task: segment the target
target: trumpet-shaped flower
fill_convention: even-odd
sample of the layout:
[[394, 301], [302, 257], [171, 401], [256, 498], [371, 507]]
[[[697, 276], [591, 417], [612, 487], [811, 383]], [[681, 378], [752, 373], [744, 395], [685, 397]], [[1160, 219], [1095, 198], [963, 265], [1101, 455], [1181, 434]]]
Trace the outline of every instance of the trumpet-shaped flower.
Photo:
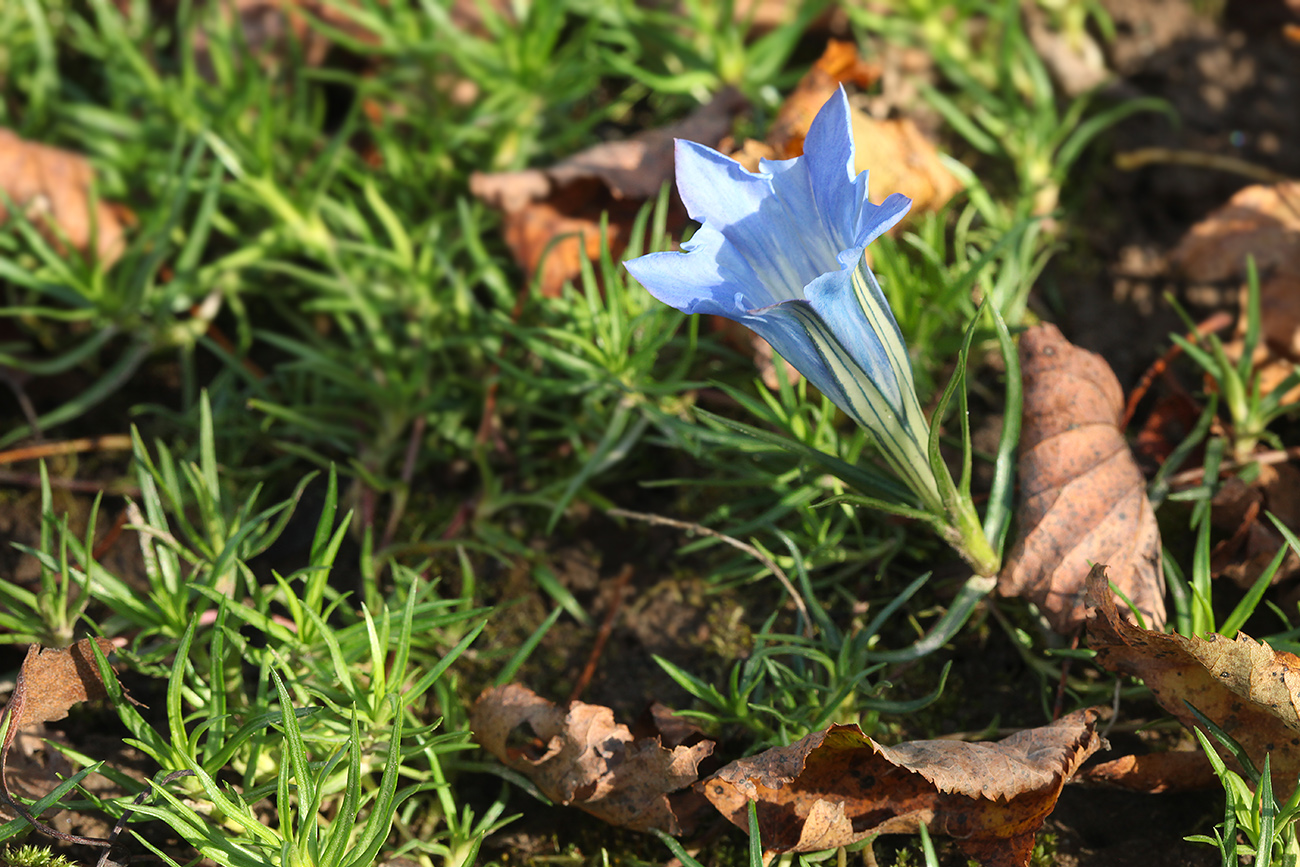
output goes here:
[[656, 298], [686, 313], [711, 313], [738, 321], [762, 336], [818, 389], [874, 435], [888, 463], [931, 510], [942, 510], [942, 500], [927, 455], [929, 429], [916, 397], [911, 364], [899, 329], [878, 282], [865, 261], [865, 247], [904, 217], [912, 200], [893, 193], [879, 206], [868, 201], [867, 173], [854, 174], [854, 150], [847, 97], [842, 89], [819, 111], [806, 136], [803, 156], [783, 161], [762, 161], [756, 174], [711, 148], [679, 139], [676, 144], [677, 187], [691, 217], [702, 225], [679, 252], [654, 253], [626, 262], [626, 267]]

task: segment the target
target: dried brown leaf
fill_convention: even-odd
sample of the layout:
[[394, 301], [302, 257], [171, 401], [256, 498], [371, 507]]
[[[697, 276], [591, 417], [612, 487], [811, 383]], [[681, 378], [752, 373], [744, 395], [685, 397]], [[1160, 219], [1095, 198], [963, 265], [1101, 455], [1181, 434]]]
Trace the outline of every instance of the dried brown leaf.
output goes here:
[[668, 795], [686, 788], [698, 779], [697, 763], [712, 753], [713, 741], [701, 741], [691, 746], [663, 747], [659, 737], [635, 738], [626, 726], [615, 722], [610, 708], [575, 701], [564, 709], [519, 685], [513, 684], [485, 690], [471, 712], [470, 727], [479, 743], [508, 766], [530, 778], [547, 797], [559, 803], [578, 807], [610, 823], [640, 831], [659, 830], [678, 835], [682, 830]]
[[1247, 256], [1252, 256], [1262, 273], [1279, 266], [1296, 266], [1300, 240], [1300, 180], [1274, 184], [1249, 186], [1235, 193], [1228, 202], [1192, 227], [1171, 255], [1172, 262], [1190, 278], [1204, 282], [1220, 282], [1239, 279], [1244, 276]]
[[1083, 623], [1086, 580], [1091, 563], [1110, 564], [1112, 579], [1141, 612], [1147, 623], [1158, 629], [1165, 623], [1160, 537], [1142, 475], [1118, 426], [1124, 407], [1121, 388], [1104, 358], [1070, 344], [1054, 325], [1046, 324], [1029, 329], [1020, 339], [1020, 356], [1024, 379], [1024, 416], [1018, 462], [1021, 496], [1017, 517], [1020, 535], [999, 577], [999, 594], [1026, 597], [1037, 604], [1058, 633], [1069, 633]]
[[600, 144], [548, 168], [499, 173], [474, 173], [469, 180], [472, 194], [504, 212], [506, 240], [514, 256], [533, 278], [541, 270], [540, 289], [546, 297], [558, 296], [565, 282], [579, 275], [583, 258], [595, 260], [599, 255], [601, 214], [609, 212], [609, 246], [615, 260], [625, 247], [631, 223], [643, 203], [658, 194], [663, 184], [673, 179], [673, 139], [682, 138], [714, 146], [730, 131], [733, 117], [748, 104], [739, 92], [728, 88], [684, 120], [666, 127], [646, 131], [630, 139]]
[[1218, 778], [1200, 750], [1172, 750], [1141, 755], [1128, 755], [1082, 769], [1076, 778], [1078, 782], [1143, 793], [1183, 792], [1203, 790], [1219, 786]]
[[1036, 831], [1051, 812], [1064, 784], [1101, 743], [1094, 731], [1095, 710], [1076, 712], [1050, 725], [1021, 732], [997, 743], [966, 743], [946, 740], [914, 741], [887, 748], [876, 743], [855, 725], [835, 725], [792, 744], [732, 763], [701, 783], [705, 796], [738, 827], [747, 828], [748, 801], [756, 801], [761, 838], [769, 853], [813, 851], [841, 846], [881, 833], [914, 833], [923, 821], [931, 832], [953, 836], [966, 854], [986, 865], [1028, 865]]
[[[1247, 256], [1254, 258], [1260, 277], [1262, 341], [1253, 360], [1261, 376], [1261, 394], [1268, 394], [1300, 363], [1300, 180], [1246, 187], [1188, 231], [1170, 259], [1189, 279], [1201, 282], [1238, 282], [1241, 313], [1238, 319], [1238, 338], [1224, 345], [1231, 360], [1239, 359], [1244, 348]], [[1300, 399], [1300, 387], [1287, 394], [1286, 400]]]
[[[1262, 767], [1265, 755], [1270, 755], [1274, 789], [1280, 800], [1285, 800], [1295, 787], [1300, 768], [1300, 658], [1239, 634], [1234, 641], [1212, 633], [1202, 638], [1141, 629], [1122, 619], [1106, 579], [1106, 567], [1098, 564], [1088, 575], [1088, 605], [1093, 608], [1088, 623], [1089, 646], [1097, 652], [1096, 662], [1111, 672], [1142, 678], [1160, 705], [1190, 730], [1199, 726], [1187, 702], [1221, 727], [1243, 747], [1257, 767]], [[1215, 737], [1209, 740], [1220, 748]], [[1234, 762], [1225, 752], [1225, 761]]]
[[[41, 823], [10, 796], [5, 779], [6, 757], [19, 729], [24, 726], [64, 719], [73, 705], [83, 701], [107, 698], [107, 691], [96, 663], [91, 639], [82, 639], [68, 648], [44, 648], [36, 644], [31, 645], [20, 670], [14, 690], [0, 717], [0, 730], [4, 731], [0, 744], [0, 798], [42, 832], [70, 842], [102, 847], [109, 845], [108, 841], [62, 833]], [[94, 638], [104, 656], [112, 653], [115, 648], [110, 640], [103, 638]]]
[[872, 199], [878, 203], [891, 193], [901, 193], [912, 199], [912, 213], [940, 210], [961, 188], [960, 183], [942, 163], [938, 150], [921, 132], [912, 120], [906, 117], [878, 120], [856, 109], [851, 116], [856, 152], [856, 171], [870, 171]]
[[[94, 254], [107, 268], [120, 257], [125, 247], [123, 220], [131, 217], [125, 209], [97, 200], [92, 214], [91, 195], [94, 173], [88, 161], [78, 154], [22, 139], [10, 130], [0, 128], [0, 188], [8, 199], [59, 250], [66, 242], [83, 253], [89, 252], [93, 233], [95, 246]], [[5, 199], [0, 197], [0, 226], [9, 220], [9, 213]]]
[[[1269, 566], [1279, 550], [1287, 546], [1286, 540], [1264, 513], [1270, 514], [1289, 528], [1300, 529], [1300, 470], [1289, 464], [1261, 464], [1254, 480], [1248, 484], [1235, 476], [1226, 479], [1212, 499], [1211, 519], [1215, 528], [1232, 534], [1215, 545], [1211, 555], [1211, 569], [1214, 577], [1225, 577], [1244, 590], [1252, 586]], [[1290, 581], [1300, 570], [1300, 556], [1288, 549], [1272, 578], [1273, 586]]]
[[[71, 706], [84, 701], [107, 698], [107, 694], [91, 649], [91, 639], [86, 638], [67, 648], [45, 648], [35, 644], [31, 645], [20, 671], [14, 691], [6, 708], [15, 727], [59, 720], [66, 717]], [[106, 656], [115, 651], [111, 640], [95, 637], [94, 642]]]

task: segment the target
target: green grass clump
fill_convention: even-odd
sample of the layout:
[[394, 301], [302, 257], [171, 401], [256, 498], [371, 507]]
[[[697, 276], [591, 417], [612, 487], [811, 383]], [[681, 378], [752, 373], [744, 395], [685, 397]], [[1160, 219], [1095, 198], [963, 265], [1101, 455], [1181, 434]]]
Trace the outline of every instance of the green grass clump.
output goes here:
[[[77, 771], [30, 808], [92, 811], [126, 823], [120, 843], [177, 865], [201, 857], [224, 867], [475, 863], [485, 839], [517, 818], [532, 785], [475, 752], [466, 710], [479, 688], [534, 670], [564, 682], [599, 626], [598, 591], [574, 586], [553, 555], [576, 538], [637, 563], [637, 581], [690, 572], [702, 594], [746, 599], [743, 614], [690, 647], [709, 663], [657, 662], [693, 704], [685, 710], [735, 755], [789, 742], [833, 722], [857, 722], [870, 732], [941, 726], [952, 641], [970, 637], [972, 613], [994, 610], [923, 527], [856, 507], [852, 495], [889, 493], [870, 440], [802, 382], [759, 383], [748, 352], [650, 298], [608, 250], [551, 299], [529, 284], [500, 238], [501, 217], [468, 194], [471, 175], [551, 164], [590, 145], [678, 120], [725, 87], [737, 87], [753, 105], [743, 124], [759, 135], [824, 41], [810, 29], [832, 4], [801, 2], [787, 21], [756, 37], [731, 3], [690, 0], [672, 8], [578, 0], [477, 4], [324, 0], [268, 38], [219, 3], [83, 0], [0, 2], [0, 124], [33, 141], [84, 153], [96, 171], [92, 198], [129, 208], [126, 249], [113, 265], [68, 249], [31, 208], [16, 208], [0, 233], [0, 376], [20, 397], [0, 433], [0, 451], [28, 441], [130, 432], [131, 455], [40, 464], [38, 532], [21, 545], [37, 583], [0, 582], [0, 643], [63, 645], [90, 633], [123, 640], [111, 663], [147, 706], [133, 705], [110, 674], [111, 709], [95, 715], [150, 765], [142, 780], [72, 744], [56, 746]], [[1033, 322], [1032, 289], [1053, 255], [1075, 238], [1072, 186], [1091, 144], [1124, 117], [1162, 105], [1062, 98], [1025, 34], [1015, 0], [897, 0], [886, 15], [851, 4], [843, 11], [863, 46], [885, 37], [933, 56], [939, 76], [923, 90], [964, 193], [872, 247], [873, 264], [908, 342], [923, 402], [932, 408], [945, 383], [964, 375], [977, 413], [999, 414], [1016, 380], [982, 364], [1000, 344], [987, 303], [1015, 329]], [[1179, 632], [1237, 631], [1261, 608], [1272, 570], [1232, 609], [1210, 589], [1210, 483], [1168, 499], [1194, 500], [1189, 576], [1167, 555]], [[1212, 342], [1184, 347], [1224, 384], [1232, 440], [1209, 436], [1214, 404], [1172, 467], [1206, 441], [1207, 480], [1229, 452], [1243, 464], [1286, 408], [1252, 390], [1251, 371]], [[1066, 666], [1033, 629], [1033, 613], [1020, 607], [979, 627], [1027, 668], [1032, 711], [1063, 683], [1070, 704], [1110, 701], [1110, 685]], [[672, 247], [668, 189], [619, 230], [625, 257]], [[83, 474], [107, 481], [81, 524], [64, 512], [62, 485]], [[1063, 31], [1108, 26], [1094, 2], [1042, 3]], [[715, 532], [684, 537], [605, 513], [615, 507], [666, 514]], [[135, 567], [113, 568], [100, 550], [118, 512]], [[63, 856], [29, 846], [6, 850], [9, 863], [58, 866]], [[585, 841], [573, 862], [637, 863]], [[706, 864], [759, 863], [726, 844], [699, 857]], [[585, 643], [581, 651], [547, 642], [561, 620]], [[1009, 513], [1001, 502], [992, 507], [999, 546]], [[18, 819], [0, 828], [3, 841], [31, 830]], [[1153, 500], [1166, 499], [1170, 469], [1152, 483]], [[919, 844], [897, 863], [918, 863], [934, 853]], [[113, 793], [84, 783], [93, 772], [111, 780]], [[524, 575], [525, 594], [504, 589], [510, 574]], [[955, 405], [946, 430], [964, 430]], [[798, 857], [821, 864], [843, 852]]]

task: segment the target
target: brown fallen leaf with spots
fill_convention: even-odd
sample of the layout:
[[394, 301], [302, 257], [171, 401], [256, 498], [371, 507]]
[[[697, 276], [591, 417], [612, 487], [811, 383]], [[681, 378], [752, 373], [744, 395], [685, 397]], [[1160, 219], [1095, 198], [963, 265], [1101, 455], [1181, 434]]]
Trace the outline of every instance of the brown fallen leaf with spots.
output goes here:
[[1027, 330], [1019, 340], [1024, 386], [1024, 418], [1019, 450], [1020, 503], [1017, 514], [1019, 536], [999, 576], [998, 591], [1003, 596], [1023, 596], [1038, 605], [1057, 633], [1069, 634], [1085, 621], [1085, 582], [1092, 563], [1109, 564], [1111, 579], [1142, 614], [1148, 626], [1161, 629], [1166, 621], [1161, 564], [1161, 540], [1144, 479], [1118, 426], [1125, 405], [1120, 385], [1104, 358], [1070, 344], [1055, 326], [1046, 323]]
[[1023, 731], [996, 743], [968, 743], [945, 740], [914, 741], [891, 747], [880, 746], [854, 725], [834, 725], [791, 744], [731, 763], [699, 785], [708, 799], [739, 828], [748, 828], [748, 802], [756, 801], [761, 841], [769, 853], [814, 851], [842, 846], [882, 833], [915, 833], [923, 821], [931, 832], [953, 837], [966, 855], [992, 867], [1027, 866], [1036, 832], [1053, 809], [1063, 786], [1102, 742], [1093, 729], [1097, 713], [1091, 709], [1072, 714], [1046, 726]]
[[[124, 223], [132, 218], [125, 208], [98, 200], [91, 211], [91, 194], [94, 172], [89, 162], [81, 155], [23, 139], [9, 130], [0, 128], [0, 188], [8, 199], [0, 197], [0, 226], [9, 221], [9, 202], [18, 209], [56, 249], [63, 250], [66, 243], [83, 253], [90, 253], [106, 267], [111, 266], [125, 250]], [[95, 247], [91, 252], [92, 234]]]
[[[107, 692], [96, 663], [91, 641], [88, 637], [67, 648], [44, 648], [36, 644], [31, 645], [20, 670], [14, 690], [0, 717], [0, 730], [4, 731], [0, 745], [0, 795], [7, 806], [16, 811], [42, 832], [66, 841], [95, 846], [108, 846], [109, 841], [66, 834], [42, 824], [11, 796], [4, 780], [6, 757], [19, 729], [24, 726], [59, 720], [66, 717], [72, 705], [85, 701], [107, 698]], [[96, 637], [94, 641], [106, 656], [115, 650], [111, 640]]]
[[531, 779], [548, 798], [562, 804], [575, 806], [609, 823], [639, 831], [661, 830], [676, 835], [683, 829], [670, 795], [685, 789], [698, 780], [698, 763], [712, 753], [713, 741], [704, 740], [689, 746], [664, 747], [659, 737], [634, 738], [627, 726], [615, 722], [611, 708], [575, 701], [562, 708], [516, 683], [484, 691], [471, 710], [470, 727], [479, 743], [501, 761]]
[[[1235, 640], [1212, 634], [1200, 638], [1140, 629], [1122, 617], [1107, 582], [1105, 566], [1097, 565], [1088, 576], [1088, 603], [1093, 609], [1088, 622], [1088, 644], [1096, 653], [1096, 663], [1115, 673], [1141, 678], [1162, 707], [1190, 730], [1200, 725], [1185, 703], [1189, 702], [1243, 746], [1256, 767], [1262, 768], [1265, 755], [1270, 755], [1274, 790], [1280, 802], [1286, 800], [1294, 789], [1300, 770], [1300, 658], [1238, 634]], [[1230, 766], [1236, 764], [1213, 737], [1209, 738]]]
[[[12, 741], [12, 732], [21, 726], [59, 720], [66, 717], [72, 705], [85, 701], [107, 698], [107, 694], [91, 649], [91, 639], [86, 638], [67, 648], [44, 648], [37, 644], [31, 645], [21, 668], [16, 685], [4, 712], [12, 724], [5, 734], [3, 745], [8, 746]], [[95, 637], [94, 642], [106, 656], [116, 649], [109, 639]]]
[[1298, 311], [1294, 303], [1295, 290], [1300, 272], [1300, 179], [1272, 184], [1261, 184], [1245, 187], [1191, 228], [1170, 256], [1172, 264], [1188, 278], [1201, 283], [1245, 284], [1247, 257], [1253, 257], [1261, 277], [1261, 293], [1276, 307], [1275, 314], [1284, 315], [1283, 321], [1273, 321], [1266, 315], [1262, 324], [1266, 341], [1300, 355], [1300, 336], [1296, 332]]

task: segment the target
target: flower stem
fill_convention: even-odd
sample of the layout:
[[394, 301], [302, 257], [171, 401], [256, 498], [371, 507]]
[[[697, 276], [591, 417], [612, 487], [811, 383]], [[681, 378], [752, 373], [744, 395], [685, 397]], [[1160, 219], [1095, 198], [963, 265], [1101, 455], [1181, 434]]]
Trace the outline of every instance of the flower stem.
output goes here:
[[968, 496], [959, 496], [949, 503], [948, 514], [950, 535], [948, 541], [968, 563], [978, 576], [987, 577], [995, 576], [999, 572], [1001, 563], [999, 554], [993, 549], [984, 532], [980, 518]]

